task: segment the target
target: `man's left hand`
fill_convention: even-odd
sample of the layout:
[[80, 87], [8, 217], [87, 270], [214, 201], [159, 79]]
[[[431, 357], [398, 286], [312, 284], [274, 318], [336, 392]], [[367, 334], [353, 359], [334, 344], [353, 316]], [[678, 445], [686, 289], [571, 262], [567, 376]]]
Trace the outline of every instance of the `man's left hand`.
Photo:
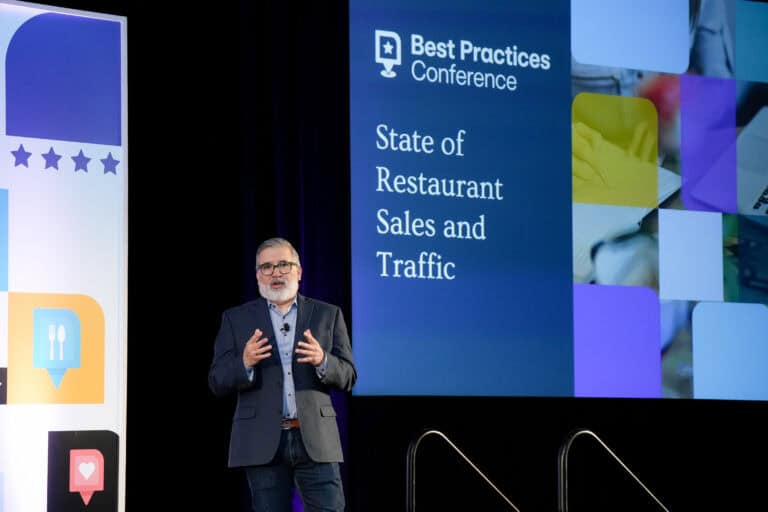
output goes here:
[[296, 353], [302, 356], [296, 360], [301, 363], [307, 362], [316, 367], [320, 365], [324, 358], [324, 352], [318, 341], [314, 337], [309, 329], [304, 331], [304, 335], [307, 341], [299, 341], [297, 345]]

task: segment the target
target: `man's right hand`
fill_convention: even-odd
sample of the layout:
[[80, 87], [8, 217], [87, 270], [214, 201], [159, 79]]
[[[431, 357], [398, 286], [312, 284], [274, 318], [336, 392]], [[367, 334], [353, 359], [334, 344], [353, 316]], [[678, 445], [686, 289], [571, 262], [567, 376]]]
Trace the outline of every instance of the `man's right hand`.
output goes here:
[[243, 361], [246, 367], [250, 368], [255, 366], [262, 360], [271, 356], [271, 345], [268, 344], [268, 338], [261, 338], [263, 332], [259, 329], [256, 329], [246, 344], [243, 353]]

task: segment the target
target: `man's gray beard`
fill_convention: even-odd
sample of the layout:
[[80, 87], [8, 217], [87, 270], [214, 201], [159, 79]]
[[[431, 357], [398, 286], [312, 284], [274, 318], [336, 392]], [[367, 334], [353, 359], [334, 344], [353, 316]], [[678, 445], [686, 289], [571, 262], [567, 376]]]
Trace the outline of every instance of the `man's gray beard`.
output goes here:
[[293, 299], [297, 295], [299, 284], [298, 280], [289, 279], [285, 281], [285, 287], [280, 290], [272, 290], [269, 284], [258, 283], [259, 291], [262, 297], [271, 302], [276, 303], [282, 303]]

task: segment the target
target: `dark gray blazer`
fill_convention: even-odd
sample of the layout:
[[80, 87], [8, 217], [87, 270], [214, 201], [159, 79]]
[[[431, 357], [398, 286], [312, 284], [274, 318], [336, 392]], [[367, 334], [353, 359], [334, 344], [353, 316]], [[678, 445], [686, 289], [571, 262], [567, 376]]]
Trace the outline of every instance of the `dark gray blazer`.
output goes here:
[[[267, 464], [272, 460], [278, 448], [281, 432], [283, 374], [267, 303], [263, 298], [224, 311], [214, 350], [214, 356], [209, 372], [209, 387], [215, 395], [220, 396], [237, 393], [237, 405], [233, 420], [229, 451], [229, 467]], [[341, 310], [336, 306], [299, 295], [297, 299], [297, 320], [294, 338], [294, 350], [298, 340], [304, 340], [303, 332], [309, 328], [328, 356], [327, 372], [321, 382], [312, 364], [296, 362], [298, 355], [294, 352], [292, 365], [300, 430], [308, 454], [315, 462], [342, 462], [343, 458], [335, 411], [329, 394], [331, 387], [349, 392], [357, 379], [348, 332]], [[272, 355], [255, 366], [253, 378], [250, 382], [243, 362], [244, 346], [257, 327], [271, 341]]]

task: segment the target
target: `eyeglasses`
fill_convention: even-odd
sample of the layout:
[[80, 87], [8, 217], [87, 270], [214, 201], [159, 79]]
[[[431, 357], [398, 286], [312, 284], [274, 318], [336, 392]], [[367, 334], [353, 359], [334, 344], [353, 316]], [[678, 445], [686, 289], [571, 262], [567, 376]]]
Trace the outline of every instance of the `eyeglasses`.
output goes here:
[[271, 276], [277, 268], [280, 274], [286, 274], [290, 272], [293, 266], [299, 266], [299, 264], [295, 262], [282, 260], [276, 264], [270, 263], [264, 263], [256, 267], [262, 274], [266, 276]]

